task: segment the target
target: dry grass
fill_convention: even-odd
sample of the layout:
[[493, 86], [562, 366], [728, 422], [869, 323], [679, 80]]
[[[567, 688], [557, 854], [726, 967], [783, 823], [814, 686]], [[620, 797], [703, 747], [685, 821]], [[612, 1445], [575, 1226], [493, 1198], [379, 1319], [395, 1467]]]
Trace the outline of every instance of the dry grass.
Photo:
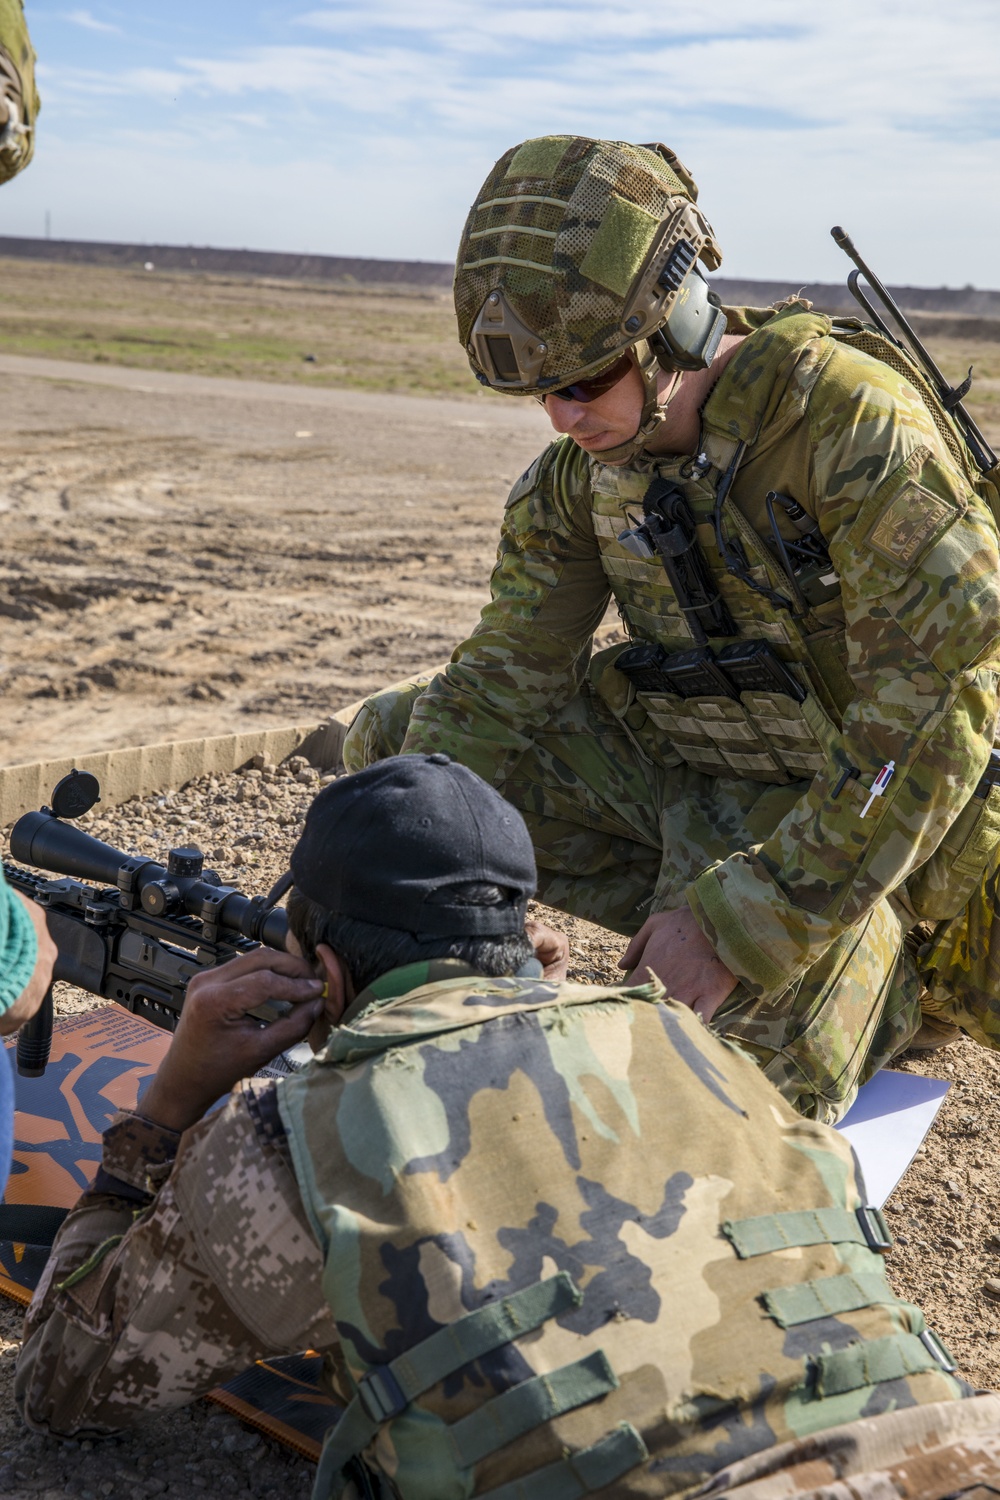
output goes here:
[[213, 375], [433, 395], [479, 394], [456, 336], [450, 294], [432, 289], [399, 289], [228, 277], [203, 273], [154, 272], [4, 259], [0, 263], [4, 292], [0, 313], [0, 348], [6, 352]]
[[[457, 339], [450, 293], [438, 289], [315, 283], [210, 274], [70, 265], [0, 258], [4, 295], [0, 311], [0, 349], [5, 352], [223, 376], [371, 390], [496, 399], [475, 384]], [[1000, 343], [980, 338], [930, 337], [927, 344], [950, 379], [960, 381], [971, 363], [977, 378], [968, 404], [982, 426], [1000, 428]]]

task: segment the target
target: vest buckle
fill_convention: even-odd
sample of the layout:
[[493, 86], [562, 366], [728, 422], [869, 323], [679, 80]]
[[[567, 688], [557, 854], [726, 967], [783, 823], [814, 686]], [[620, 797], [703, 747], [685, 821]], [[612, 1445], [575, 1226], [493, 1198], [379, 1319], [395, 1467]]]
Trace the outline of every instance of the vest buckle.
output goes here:
[[957, 1370], [957, 1366], [949, 1351], [942, 1341], [932, 1330], [926, 1328], [917, 1335], [920, 1341], [945, 1372], [953, 1375]]
[[372, 1421], [380, 1424], [398, 1415], [411, 1403], [388, 1365], [370, 1369], [357, 1383], [357, 1394], [365, 1411]]
[[868, 1247], [875, 1253], [884, 1254], [893, 1248], [894, 1242], [886, 1221], [880, 1210], [872, 1206], [861, 1206], [856, 1209], [856, 1216]]

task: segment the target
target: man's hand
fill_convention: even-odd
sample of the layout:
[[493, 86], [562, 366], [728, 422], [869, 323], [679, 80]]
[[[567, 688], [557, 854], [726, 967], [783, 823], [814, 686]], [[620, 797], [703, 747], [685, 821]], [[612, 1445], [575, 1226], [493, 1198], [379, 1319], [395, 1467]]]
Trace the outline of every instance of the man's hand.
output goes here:
[[[262, 946], [217, 968], [197, 974], [189, 983], [181, 1018], [167, 1054], [139, 1106], [141, 1115], [179, 1133], [195, 1123], [210, 1105], [283, 1050], [303, 1040], [323, 1010], [322, 981], [316, 979], [304, 959]], [[265, 1026], [248, 1013], [270, 999], [291, 1003], [291, 1013]]]
[[543, 965], [543, 978], [555, 982], [560, 982], [566, 979], [569, 955], [569, 941], [565, 934], [539, 921], [529, 919], [525, 924], [525, 930], [533, 945], [535, 958]]
[[645, 971], [650, 971], [665, 984], [668, 995], [693, 1009], [705, 1022], [709, 1021], [737, 984], [737, 979], [722, 962], [702, 932], [689, 908], [685, 907], [677, 910], [652, 914], [631, 941], [619, 964], [620, 968], [633, 971], [628, 978], [637, 983], [649, 978]]
[[44, 909], [36, 902], [25, 898], [19, 892], [13, 891], [9, 893], [23, 904], [37, 933], [38, 953], [31, 979], [13, 1004], [0, 1017], [0, 1035], [9, 1035], [16, 1031], [37, 1012], [52, 981], [53, 968], [57, 955], [56, 946], [49, 933]]

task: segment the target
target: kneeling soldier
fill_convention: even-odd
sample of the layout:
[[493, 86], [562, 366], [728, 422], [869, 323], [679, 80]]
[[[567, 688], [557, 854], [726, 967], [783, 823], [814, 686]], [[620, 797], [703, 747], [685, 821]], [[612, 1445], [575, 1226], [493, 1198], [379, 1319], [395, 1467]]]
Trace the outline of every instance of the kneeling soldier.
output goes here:
[[[495, 165], [471, 209], [455, 266], [458, 331], [478, 380], [502, 394], [540, 400], [558, 437], [512, 488], [504, 517], [488, 606], [443, 673], [375, 695], [352, 726], [343, 754], [351, 771], [385, 754], [446, 752], [478, 772], [523, 812], [534, 841], [543, 900], [632, 938], [624, 961], [644, 978], [649, 969], [723, 1034], [741, 1043], [801, 1113], [832, 1122], [847, 1110], [860, 1084], [919, 1033], [923, 1008], [966, 1025], [914, 955], [921, 923], [955, 918], [1000, 850], [1000, 792], [987, 768], [996, 730], [1000, 655], [1000, 553], [997, 487], [981, 474], [950, 412], [892, 339], [855, 319], [829, 319], [796, 299], [778, 309], [722, 308], [698, 267], [717, 268], [722, 254], [689, 172], [668, 148], [554, 135], [521, 143]], [[969, 954], [983, 1029], [1000, 1042], [1000, 993], [982, 947]], [[613, 600], [630, 641], [592, 654], [592, 637]]]

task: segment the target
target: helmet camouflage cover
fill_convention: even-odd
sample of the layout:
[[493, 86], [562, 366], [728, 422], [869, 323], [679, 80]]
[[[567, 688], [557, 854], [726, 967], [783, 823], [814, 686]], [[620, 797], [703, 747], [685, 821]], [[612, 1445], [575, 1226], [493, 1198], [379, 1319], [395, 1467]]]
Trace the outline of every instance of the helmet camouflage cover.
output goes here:
[[28, 164], [33, 153], [35, 118], [40, 106], [34, 78], [35, 57], [25, 19], [22, 0], [0, 0], [0, 106], [0, 183], [5, 182]]
[[672, 152], [662, 145], [641, 146], [569, 136], [549, 136], [530, 140], [504, 154], [488, 177], [466, 221], [457, 258], [454, 291], [460, 337], [480, 382], [515, 394], [541, 394], [598, 372], [666, 322], [685, 278], [699, 257], [711, 271], [721, 263], [721, 253], [710, 225], [696, 206], [697, 189], [689, 172]]

